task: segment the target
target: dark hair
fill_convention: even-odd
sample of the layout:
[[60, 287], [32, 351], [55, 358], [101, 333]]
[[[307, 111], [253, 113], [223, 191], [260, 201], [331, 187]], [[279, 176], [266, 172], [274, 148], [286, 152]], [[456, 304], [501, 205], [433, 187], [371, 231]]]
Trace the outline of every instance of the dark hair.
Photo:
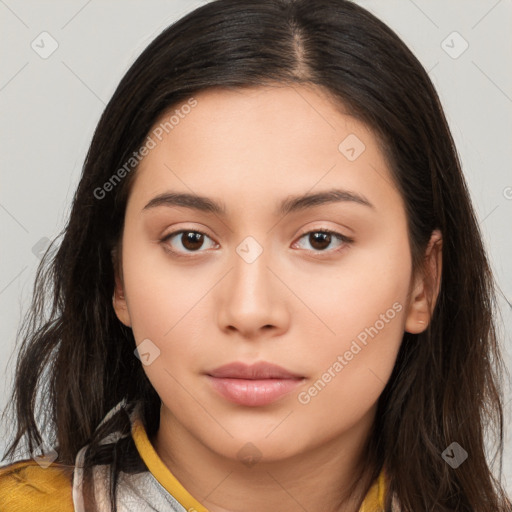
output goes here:
[[[89, 466], [101, 459], [102, 447], [97, 443], [104, 434], [117, 428], [129, 433], [128, 415], [119, 413], [95, 432], [103, 416], [123, 398], [132, 404], [142, 402], [144, 423], [149, 437], [157, 431], [161, 403], [133, 352], [135, 343], [132, 332], [117, 319], [112, 304], [116, 251], [121, 237], [127, 199], [136, 173], [135, 168], [98, 199], [98, 192], [141, 146], [157, 119], [174, 106], [205, 89], [304, 84], [322, 88], [337, 106], [367, 125], [378, 138], [406, 207], [413, 271], [422, 271], [425, 250], [433, 230], [439, 228], [443, 237], [441, 286], [429, 328], [420, 334], [405, 333], [392, 375], [379, 400], [377, 416], [369, 446], [368, 470], [374, 478], [384, 467], [389, 480], [386, 511], [394, 494], [404, 511], [505, 511], [508, 503], [500, 482], [503, 445], [503, 414], [500, 384], [503, 370], [494, 317], [496, 310], [495, 286], [454, 143], [437, 94], [423, 66], [393, 31], [365, 9], [347, 0], [315, 0], [313, 9], [309, 0], [215, 0], [189, 13], [162, 32], [141, 54], [121, 81], [101, 117], [88, 152], [63, 238], [55, 256], [48, 250], [38, 270], [31, 309], [18, 336], [23, 339], [17, 364], [13, 397], [18, 429], [5, 457], [13, 455], [21, 440], [26, 439], [30, 451], [42, 441], [37, 424], [36, 397], [41, 392], [40, 408], [53, 430], [60, 463], [72, 465], [80, 448], [91, 442], [86, 462]], [[142, 470], [128, 457], [130, 439], [116, 444], [112, 473]], [[470, 454], [468, 460], [454, 471], [440, 455], [455, 440]], [[496, 450], [492, 461], [485, 460], [485, 433], [495, 434]], [[500, 480], [490, 470], [498, 454]], [[45, 314], [46, 294], [51, 295], [51, 311]]]

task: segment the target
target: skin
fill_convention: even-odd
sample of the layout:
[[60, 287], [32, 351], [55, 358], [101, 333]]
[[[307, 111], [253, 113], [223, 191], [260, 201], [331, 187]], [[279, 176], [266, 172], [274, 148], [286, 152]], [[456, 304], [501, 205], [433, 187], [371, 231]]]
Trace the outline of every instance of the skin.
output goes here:
[[[116, 280], [114, 307], [119, 320], [132, 328], [137, 345], [149, 338], [161, 353], [145, 370], [162, 401], [160, 427], [152, 442], [159, 456], [187, 490], [213, 512], [237, 511], [258, 512], [273, 510], [356, 511], [369, 483], [361, 478], [350, 497], [346, 494], [357, 470], [364, 466], [363, 450], [374, 420], [377, 401], [392, 371], [404, 331], [418, 333], [427, 328], [433, 306], [429, 307], [426, 280], [419, 274], [413, 276], [404, 205], [373, 132], [335, 106], [320, 87], [282, 86], [230, 90], [212, 89], [194, 95], [198, 103], [141, 161], [128, 201], [122, 238], [121, 267]], [[204, 373], [232, 361], [275, 363], [306, 378], [298, 389], [269, 405], [251, 408], [226, 401], [209, 384]], [[365, 329], [371, 326], [397, 302], [402, 308], [307, 405], [299, 402], [298, 393], [309, 389]], [[278, 203], [290, 196], [333, 189], [346, 189], [364, 196], [374, 208], [348, 201], [324, 204], [283, 216], [275, 213]], [[224, 203], [226, 217], [184, 207], [163, 206], [142, 210], [151, 199], [166, 191], [196, 193]], [[435, 231], [426, 252], [426, 261], [437, 286], [431, 299], [435, 304], [441, 271], [440, 234]], [[164, 236], [181, 229], [204, 231], [207, 235], [194, 253], [180, 234], [162, 243]], [[351, 133], [365, 144], [365, 150], [352, 162], [337, 147]], [[250, 264], [235, 251], [247, 236], [253, 237], [263, 252]], [[322, 246], [306, 233], [322, 231], [323, 227], [354, 239], [348, 245], [334, 237]], [[240, 461], [237, 453], [248, 441], [256, 447], [262, 459], [250, 467]], [[184, 256], [179, 258], [164, 250], [166, 245]]]

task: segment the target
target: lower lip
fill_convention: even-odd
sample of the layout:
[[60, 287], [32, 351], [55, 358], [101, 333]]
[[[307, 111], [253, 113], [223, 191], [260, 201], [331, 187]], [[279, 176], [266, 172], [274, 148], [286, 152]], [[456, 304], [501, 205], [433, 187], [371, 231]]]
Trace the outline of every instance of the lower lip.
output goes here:
[[215, 390], [226, 399], [236, 404], [253, 407], [267, 405], [272, 403], [295, 389], [302, 383], [304, 379], [265, 379], [257, 380], [226, 378], [219, 378], [208, 376], [208, 378]]

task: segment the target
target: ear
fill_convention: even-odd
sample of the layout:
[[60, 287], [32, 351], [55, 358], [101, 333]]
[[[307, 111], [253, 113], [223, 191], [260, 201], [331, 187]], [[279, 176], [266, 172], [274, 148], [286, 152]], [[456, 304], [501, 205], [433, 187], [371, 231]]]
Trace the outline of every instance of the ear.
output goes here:
[[423, 269], [420, 269], [415, 277], [414, 282], [409, 301], [409, 307], [406, 319], [405, 327], [405, 331], [414, 334], [422, 333], [427, 327], [430, 321], [437, 299], [440, 290], [442, 270], [442, 236], [440, 231], [437, 229], [432, 232], [430, 240], [425, 253], [424, 265]]
[[117, 317], [125, 326], [131, 327], [131, 321], [127, 305], [127, 303], [124, 291], [124, 285], [122, 273], [122, 264], [121, 259], [119, 256], [119, 248], [117, 247], [111, 251], [115, 282], [113, 297], [113, 306]]

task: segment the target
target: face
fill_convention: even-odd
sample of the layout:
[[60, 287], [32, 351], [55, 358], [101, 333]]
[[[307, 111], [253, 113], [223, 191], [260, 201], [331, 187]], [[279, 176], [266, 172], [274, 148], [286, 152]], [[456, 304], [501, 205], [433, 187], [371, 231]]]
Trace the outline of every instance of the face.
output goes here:
[[[131, 327], [148, 377], [163, 402], [161, 419], [170, 428], [187, 433], [216, 453], [234, 459], [249, 441], [269, 460], [298, 455], [370, 423], [376, 403], [393, 369], [404, 331], [421, 332], [428, 321], [421, 281], [413, 277], [404, 205], [374, 135], [361, 123], [341, 112], [319, 88], [280, 86], [231, 90], [211, 89], [195, 95], [194, 108], [173, 107], [181, 113], [165, 131], [157, 122], [150, 135], [155, 143], [140, 163], [127, 205], [122, 243], [122, 270], [117, 282], [115, 308], [120, 321]], [[231, 363], [240, 363], [230, 368], [220, 368]]]

